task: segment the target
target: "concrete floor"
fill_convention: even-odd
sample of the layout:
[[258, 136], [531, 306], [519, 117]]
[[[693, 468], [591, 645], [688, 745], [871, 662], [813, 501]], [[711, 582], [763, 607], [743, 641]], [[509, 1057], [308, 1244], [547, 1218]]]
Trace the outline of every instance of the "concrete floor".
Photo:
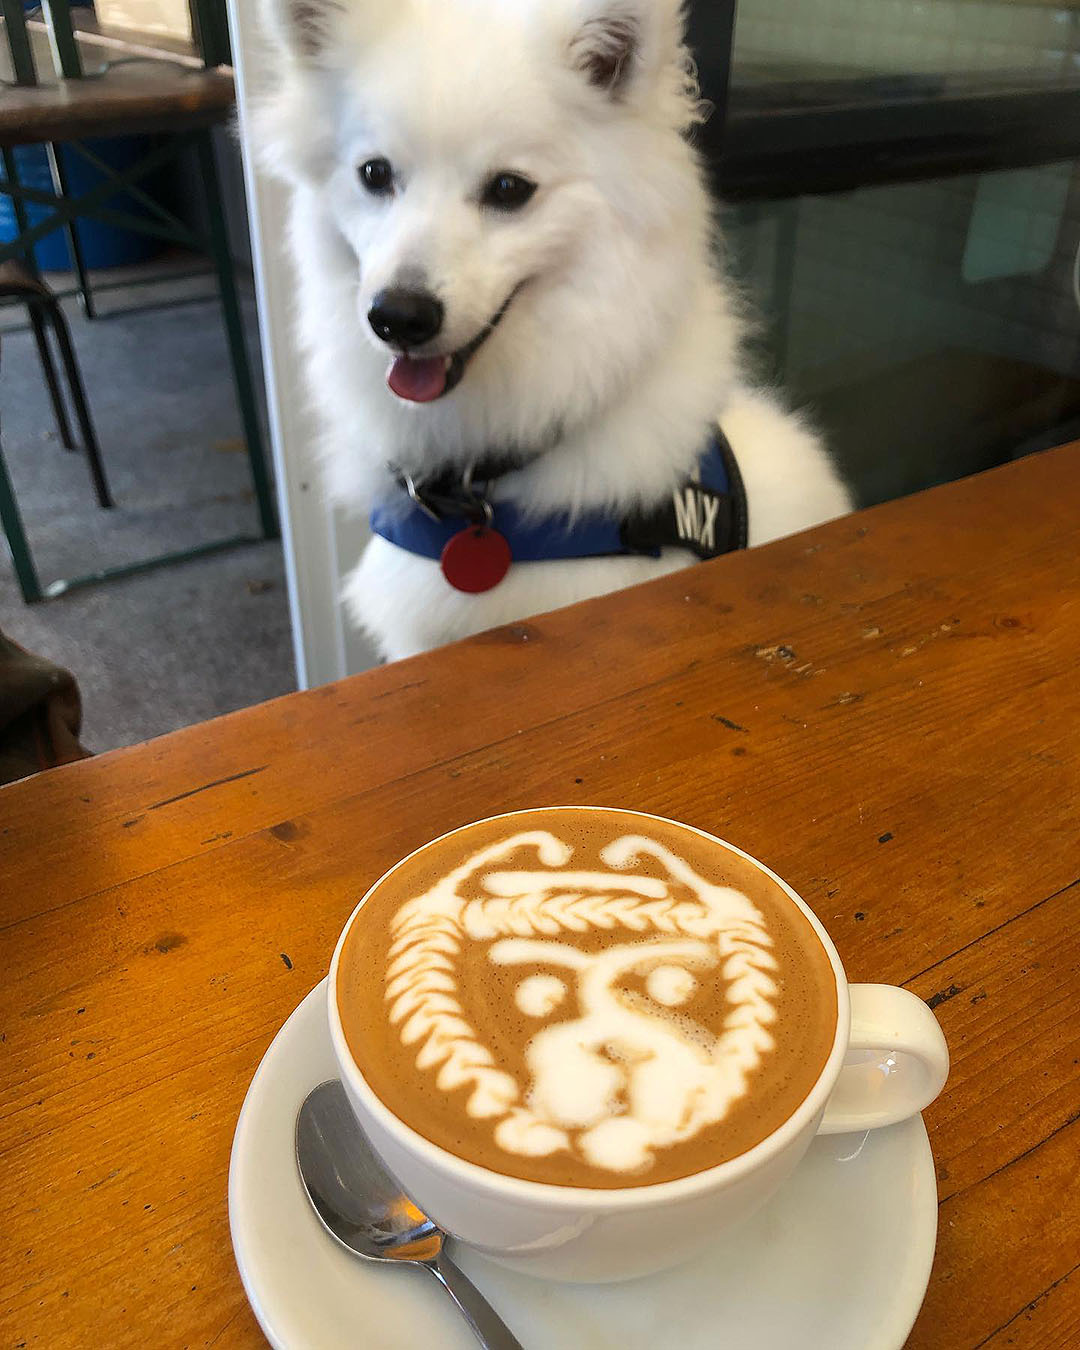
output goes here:
[[[209, 276], [183, 277], [193, 260], [181, 258], [144, 269], [94, 278], [127, 283], [164, 269], [166, 279], [149, 288], [125, 285], [100, 293], [101, 318], [88, 323], [73, 299], [65, 303], [117, 509], [102, 512], [94, 501], [84, 458], [61, 447], [32, 339], [20, 308], [0, 311], [0, 437], [42, 582], [256, 529], [255, 509], [214, 282]], [[125, 745], [290, 691], [295, 681], [280, 543], [261, 543], [82, 589], [34, 606], [24, 606], [7, 559], [0, 560], [0, 627], [18, 642], [74, 670], [83, 692], [85, 744], [96, 751]], [[259, 370], [254, 304], [248, 296], [245, 306], [253, 362]], [[71, 278], [53, 277], [55, 287]]]

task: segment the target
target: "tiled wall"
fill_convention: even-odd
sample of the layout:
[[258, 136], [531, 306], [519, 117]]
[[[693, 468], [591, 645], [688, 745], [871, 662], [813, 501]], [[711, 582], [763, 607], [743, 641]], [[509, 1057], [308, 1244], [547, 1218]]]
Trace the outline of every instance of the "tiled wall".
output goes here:
[[[995, 463], [993, 456], [1029, 448], [1043, 436], [1069, 433], [1076, 394], [1062, 395], [1062, 421], [1037, 390], [1068, 390], [1080, 371], [1080, 309], [1073, 294], [1072, 271], [1080, 241], [1080, 163], [1070, 162], [924, 182], [869, 187], [845, 194], [738, 205], [723, 220], [731, 267], [760, 315], [761, 374], [780, 380], [796, 402], [817, 415], [861, 501], [874, 501]], [[750, 78], [795, 79], [814, 72], [912, 74], [1006, 70], [1073, 76], [1080, 71], [1080, 3], [1051, 5], [967, 0], [738, 0], [733, 79], [741, 62]], [[896, 435], [876, 424], [879, 398], [891, 409]], [[1030, 412], [1003, 412], [1009, 399], [1026, 400]]]
[[1071, 269], [1080, 240], [1080, 169], [1071, 163], [923, 183], [861, 189], [852, 193], [731, 208], [724, 223], [733, 267], [766, 320], [770, 352], [781, 377], [804, 391], [830, 388], [948, 346], [999, 353], [1069, 375], [1080, 369], [1080, 313], [1072, 292]]
[[955, 72], [1023, 67], [1053, 72], [1080, 70], [1080, 7], [1009, 2], [985, 3], [980, 0], [738, 0], [735, 57], [752, 62], [766, 57], [801, 61], [810, 58], [844, 66], [892, 72]]

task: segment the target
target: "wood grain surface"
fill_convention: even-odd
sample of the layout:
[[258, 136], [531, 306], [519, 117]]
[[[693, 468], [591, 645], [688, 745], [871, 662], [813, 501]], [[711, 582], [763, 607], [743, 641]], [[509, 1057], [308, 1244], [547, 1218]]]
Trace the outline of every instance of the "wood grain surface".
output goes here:
[[467, 642], [0, 789], [0, 1280], [3, 1347], [256, 1346], [262, 1339], [242, 1293], [229, 1242], [225, 1181], [232, 1133], [248, 1082], [278, 1026], [325, 972], [338, 929], [369, 882], [411, 847], [470, 818], [539, 803], [604, 803], [669, 814], [718, 833], [769, 862], [801, 892], [831, 931], [851, 978], [904, 983], [936, 1008], [954, 1056], [949, 1087], [927, 1114], [942, 1198], [938, 1251], [926, 1303], [908, 1344], [918, 1350], [1080, 1345], [1080, 678], [1080, 446], [1048, 453], [632, 590], [488, 633]]
[[[39, 82], [37, 86], [0, 85], [0, 146], [80, 139], [87, 136], [177, 130], [219, 122], [231, 113], [235, 95], [232, 75], [230, 71], [183, 68], [166, 59], [140, 61], [117, 66], [102, 77], [94, 75], [106, 61], [116, 61], [131, 55], [123, 45], [105, 49], [79, 37], [78, 42], [83, 68], [90, 78], [57, 80], [45, 32], [36, 24], [29, 30]], [[0, 80], [9, 81], [12, 73], [6, 42], [0, 37]]]

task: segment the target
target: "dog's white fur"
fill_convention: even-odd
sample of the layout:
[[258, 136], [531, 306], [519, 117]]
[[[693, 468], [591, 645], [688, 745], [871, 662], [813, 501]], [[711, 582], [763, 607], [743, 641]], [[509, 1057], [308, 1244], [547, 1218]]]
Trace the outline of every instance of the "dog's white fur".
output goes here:
[[[748, 493], [751, 544], [789, 533], [850, 510], [850, 498], [815, 436], [768, 395], [748, 384], [740, 368], [738, 308], [715, 260], [715, 221], [700, 167], [683, 133], [700, 113], [685, 48], [678, 0], [277, 0], [266, 0], [280, 78], [260, 109], [255, 129], [264, 161], [293, 185], [289, 236], [298, 271], [298, 325], [312, 392], [325, 429], [322, 453], [330, 492], [356, 508], [395, 491], [389, 463], [422, 478], [437, 465], [465, 466], [489, 450], [552, 448], [500, 482], [496, 492], [536, 511], [605, 507], [617, 512], [661, 502], [695, 462], [718, 415], [739, 461]], [[658, 560], [626, 557], [520, 564], [488, 593], [467, 596], [449, 587], [436, 564], [375, 537], [345, 586], [348, 609], [391, 659], [685, 566], [693, 555], [671, 548]], [[445, 327], [431, 349], [451, 353], [472, 339], [523, 281], [502, 322], [470, 362], [460, 386], [431, 404], [404, 404], [386, 386], [390, 354], [365, 320], [374, 293], [419, 271], [445, 305]], [[513, 170], [539, 184], [525, 209], [507, 215], [478, 204], [479, 186], [499, 170]], [[373, 196], [360, 183], [357, 167], [377, 155], [394, 164], [396, 189], [391, 198]], [[589, 74], [613, 48], [629, 59], [616, 89], [598, 87]]]

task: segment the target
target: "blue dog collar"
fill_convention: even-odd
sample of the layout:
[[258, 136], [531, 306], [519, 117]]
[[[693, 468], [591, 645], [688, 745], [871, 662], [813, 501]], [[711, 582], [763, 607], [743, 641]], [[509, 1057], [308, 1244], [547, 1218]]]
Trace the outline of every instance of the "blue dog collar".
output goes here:
[[464, 528], [482, 523], [499, 532], [507, 540], [514, 563], [625, 555], [659, 557], [663, 547], [683, 547], [704, 559], [747, 546], [746, 497], [738, 467], [726, 438], [716, 429], [692, 477], [684, 480], [657, 509], [620, 518], [608, 512], [590, 511], [572, 518], [563, 511], [538, 518], [527, 515], [513, 502], [486, 502], [470, 490], [461, 491], [461, 503], [445, 510], [445, 495], [439, 495], [439, 510], [426, 503], [423, 483], [406, 507], [399, 501], [377, 503], [370, 516], [371, 530], [406, 551], [439, 561], [448, 542]]

